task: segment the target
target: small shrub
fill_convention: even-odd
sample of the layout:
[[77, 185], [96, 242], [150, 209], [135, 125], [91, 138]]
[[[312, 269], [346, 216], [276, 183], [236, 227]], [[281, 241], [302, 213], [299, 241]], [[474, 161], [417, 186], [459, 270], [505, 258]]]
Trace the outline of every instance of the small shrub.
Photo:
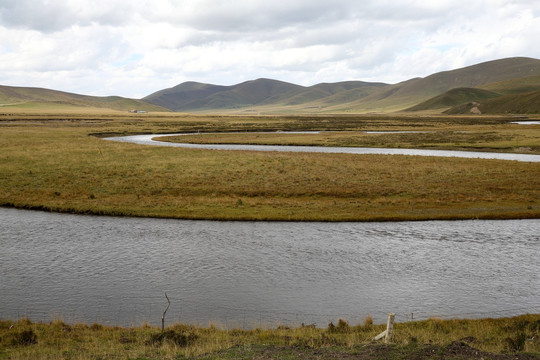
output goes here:
[[349, 325], [348, 322], [342, 319], [339, 319], [338, 322], [337, 326], [335, 325], [331, 322], [328, 326], [328, 332], [331, 333], [349, 333], [351, 330]]
[[100, 331], [104, 329], [103, 325], [95, 323], [90, 326], [90, 330], [96, 331]]
[[20, 325], [23, 325], [28, 326], [33, 324], [31, 320], [30, 319], [26, 317], [27, 318], [23, 318], [18, 321], [19, 326]]
[[503, 330], [506, 332], [511, 332], [515, 333], [517, 332], [521, 332], [527, 329], [530, 324], [529, 320], [522, 319], [521, 320], [513, 322], [511, 324], [503, 326]]
[[322, 346], [335, 346], [346, 345], [346, 342], [338, 336], [327, 335], [323, 333], [319, 339], [316, 345], [319, 347]]
[[526, 337], [525, 333], [521, 332], [522, 333], [518, 333], [515, 337], [508, 337], [502, 341], [504, 345], [506, 351], [511, 352], [516, 352], [523, 351], [525, 346]]
[[428, 321], [428, 325], [431, 330], [431, 331], [436, 332], [443, 333], [447, 333], [449, 332], [448, 323], [445, 323], [442, 319], [438, 318], [430, 318]]
[[529, 326], [529, 330], [534, 333], [536, 332], [540, 332], [540, 320], [536, 320], [536, 321], [530, 323]]
[[246, 331], [242, 329], [233, 329], [229, 331], [229, 332], [232, 337], [240, 337], [245, 335], [246, 333]]
[[334, 333], [336, 328], [336, 327], [333, 323], [332, 321], [331, 323], [329, 323], [327, 330], [330, 333]]
[[7, 344], [13, 346], [27, 346], [37, 344], [37, 335], [31, 330], [23, 330], [25, 331], [9, 333], [4, 339]]
[[71, 332], [72, 330], [71, 326], [65, 323], [61, 320], [55, 320], [55, 321], [50, 323], [51, 329], [53, 329], [57, 331], [67, 332]]
[[169, 341], [179, 346], [184, 347], [191, 345], [198, 337], [197, 335], [191, 332], [187, 333], [179, 332], [172, 330], [167, 330], [150, 336], [149, 344], [154, 345], [161, 345], [165, 341]]
[[193, 330], [193, 326], [188, 325], [184, 324], [177, 323], [170, 327], [169, 328], [177, 332], [190, 332]]
[[368, 315], [364, 320], [363, 325], [365, 328], [373, 326], [374, 323], [373, 318], [371, 315]]

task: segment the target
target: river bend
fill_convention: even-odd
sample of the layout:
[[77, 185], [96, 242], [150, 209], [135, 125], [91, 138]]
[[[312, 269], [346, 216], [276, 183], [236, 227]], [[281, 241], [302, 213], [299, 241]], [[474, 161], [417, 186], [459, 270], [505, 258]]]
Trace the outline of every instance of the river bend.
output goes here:
[[167, 303], [164, 295], [166, 291], [172, 303], [167, 315], [167, 322], [215, 323], [230, 327], [274, 326], [281, 323], [289, 324], [314, 323], [323, 327], [341, 317], [359, 324], [369, 314], [379, 323], [385, 322], [387, 312], [396, 312], [398, 321], [406, 321], [412, 312], [415, 319], [433, 317], [500, 317], [540, 311], [540, 220], [470, 221], [436, 221], [369, 223], [224, 222], [72, 215], [0, 208], [0, 318], [17, 318], [23, 316], [45, 321], [60, 317], [66, 321], [128, 325], [139, 325], [146, 321], [158, 326]]
[[104, 138], [107, 140], [133, 143], [137, 144], [146, 145], [176, 147], [197, 149], [220, 150], [262, 151], [269, 152], [273, 151], [286, 152], [332, 153], [360, 154], [403, 155], [429, 156], [450, 157], [489, 159], [510, 160], [525, 162], [540, 162], [540, 155], [511, 153], [497, 153], [447, 150], [410, 149], [396, 148], [377, 148], [343, 147], [303, 146], [258, 145], [228, 144], [206, 144], [174, 143], [155, 140], [160, 137], [169, 136], [197, 135], [193, 133], [179, 133], [175, 134], [155, 134]]

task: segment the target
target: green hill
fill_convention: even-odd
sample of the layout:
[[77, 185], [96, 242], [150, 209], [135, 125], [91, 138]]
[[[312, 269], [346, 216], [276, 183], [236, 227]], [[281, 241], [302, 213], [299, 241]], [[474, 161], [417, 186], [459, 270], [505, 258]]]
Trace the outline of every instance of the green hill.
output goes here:
[[424, 78], [417, 78], [383, 88], [381, 90], [359, 100], [332, 108], [333, 111], [352, 111], [356, 112], [375, 111], [396, 111], [411, 107], [454, 88], [470, 88], [501, 81], [522, 78], [528, 76], [540, 76], [540, 60], [522, 57], [516, 57], [486, 62], [459, 69], [437, 73]]
[[[156, 92], [142, 99], [153, 104], [160, 105], [175, 111], [205, 111], [235, 109], [250, 108], [281, 109], [311, 106], [315, 107], [335, 105], [345, 101], [351, 101], [367, 95], [380, 88], [389, 85], [382, 83], [371, 83], [359, 81], [349, 81], [334, 83], [322, 83], [309, 87], [305, 87], [285, 82], [268, 79], [258, 79], [231, 86], [222, 86], [193, 83], [184, 83], [172, 88]], [[321, 100], [325, 99], [318, 103], [313, 103]], [[198, 84], [195, 88], [193, 84]]]
[[15, 106], [30, 107], [43, 106], [50, 108], [83, 107], [98, 108], [125, 111], [134, 109], [146, 111], [169, 111], [171, 110], [139, 100], [132, 99], [115, 96], [101, 97], [88, 96], [41, 88], [4, 86], [0, 85], [0, 104], [4, 106], [8, 105]]
[[156, 92], [142, 99], [149, 103], [164, 107], [174, 111], [181, 111], [182, 108], [188, 104], [212, 95], [218, 92], [229, 89], [229, 87], [216, 85], [193, 82], [186, 82], [174, 87]]
[[523, 93], [536, 91], [540, 89], [540, 74], [535, 76], [530, 76], [512, 79], [493, 83], [486, 84], [478, 87], [478, 88], [491, 91], [498, 93], [502, 95], [507, 95]]
[[488, 100], [478, 102], [463, 104], [452, 108], [444, 112], [447, 114], [467, 114], [475, 111], [475, 108], [479, 110], [481, 114], [540, 114], [540, 90], [537, 91], [521, 94], [508, 95]]
[[142, 99], [150, 103], [163, 106], [175, 111], [190, 111], [214, 109], [232, 109], [255, 105], [261, 103], [270, 98], [277, 97], [283, 98], [294, 95], [304, 89], [304, 87], [297, 85], [275, 80], [267, 79], [258, 79], [231, 86], [221, 86], [208, 84], [192, 83], [193, 82], [184, 83], [172, 88], [156, 92]]
[[403, 111], [415, 111], [436, 110], [449, 108], [466, 103], [495, 98], [501, 96], [501, 94], [486, 90], [473, 88], [456, 88], [445, 92], [442, 94], [429, 99], [412, 107], [406, 109]]

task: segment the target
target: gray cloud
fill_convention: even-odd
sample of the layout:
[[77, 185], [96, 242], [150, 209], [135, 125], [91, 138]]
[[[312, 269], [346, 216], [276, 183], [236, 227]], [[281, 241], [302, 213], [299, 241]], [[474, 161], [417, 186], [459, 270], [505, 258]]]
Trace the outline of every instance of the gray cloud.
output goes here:
[[15, 1], [9, 0], [0, 0], [0, 25], [18, 28], [29, 29], [47, 33], [58, 31], [75, 26], [87, 26], [91, 24], [111, 25], [116, 26], [125, 24], [131, 16], [133, 8], [129, 1], [116, 2], [112, 1], [72, 2], [68, 2], [61, 0], [19, 0]]
[[[228, 84], [259, 77], [271, 77], [307, 85], [315, 83], [354, 79], [376, 81], [397, 82], [408, 78], [506, 56], [523, 56], [540, 57], [537, 41], [540, 36], [540, 2], [533, 0], [469, 0], [466, 5], [457, 0], [365, 0], [361, 1], [343, 0], [326, 1], [316, 0], [92, 0], [0, 0], [0, 84], [43, 86], [66, 90], [81, 89], [80, 79], [86, 79], [87, 93], [106, 91], [103, 95], [114, 94], [130, 96], [135, 92], [141, 95], [188, 80]], [[100, 88], [95, 88], [100, 81], [105, 85]]]

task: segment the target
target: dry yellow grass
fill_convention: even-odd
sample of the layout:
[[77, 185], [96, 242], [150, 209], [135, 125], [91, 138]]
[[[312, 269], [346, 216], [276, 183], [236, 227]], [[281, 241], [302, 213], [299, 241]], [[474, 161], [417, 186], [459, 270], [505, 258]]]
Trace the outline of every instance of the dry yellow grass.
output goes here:
[[[321, 122], [319, 118], [243, 117], [193, 117], [167, 114], [148, 117], [108, 114], [73, 114], [48, 116], [32, 115], [14, 115], [0, 122], [1, 135], [0, 142], [0, 204], [6, 206], [99, 214], [209, 219], [282, 220], [394, 220], [496, 218], [535, 218], [540, 216], [540, 164], [508, 161], [371, 155], [229, 152], [153, 147], [105, 141], [88, 134], [197, 131], [280, 128], [287, 130], [312, 127]], [[326, 125], [330, 127], [396, 127], [405, 128], [412, 120], [350, 118], [346, 116]], [[426, 122], [431, 127], [448, 127], [444, 118], [438, 124]]]
[[[319, 354], [327, 352], [329, 358], [337, 353], [345, 356], [352, 353], [365, 354], [364, 349], [375, 350], [373, 337], [385, 329], [385, 325], [374, 325], [367, 321], [362, 325], [351, 325], [342, 320], [323, 329], [308, 327], [290, 328], [283, 326], [276, 328], [246, 330], [238, 329], [223, 330], [212, 326], [207, 328], [178, 324], [168, 327], [163, 334], [158, 328], [146, 325], [130, 328], [108, 327], [97, 324], [67, 324], [60, 320], [48, 324], [33, 323], [25, 318], [16, 322], [0, 321], [0, 358], [11, 359], [84, 359], [93, 358], [158, 359], [175, 359], [196, 358], [211, 359], [266, 358], [313, 359], [309, 356], [311, 349], [317, 349]], [[465, 341], [475, 348], [472, 352], [485, 351], [495, 353], [510, 353], [512, 357], [493, 356], [489, 354], [480, 354], [485, 358], [516, 359], [516, 353], [527, 352], [531, 358], [540, 353], [540, 314], [509, 318], [469, 320], [430, 320], [395, 324], [392, 346], [381, 346], [378, 350], [388, 358], [392, 354], [398, 358], [409, 358], [428, 359], [432, 351], [441, 352], [451, 343]], [[463, 354], [454, 352], [454, 356], [467, 355], [468, 346], [462, 347]], [[292, 349], [296, 349], [295, 354], [290, 353]], [[270, 351], [272, 356], [264, 357]]]

